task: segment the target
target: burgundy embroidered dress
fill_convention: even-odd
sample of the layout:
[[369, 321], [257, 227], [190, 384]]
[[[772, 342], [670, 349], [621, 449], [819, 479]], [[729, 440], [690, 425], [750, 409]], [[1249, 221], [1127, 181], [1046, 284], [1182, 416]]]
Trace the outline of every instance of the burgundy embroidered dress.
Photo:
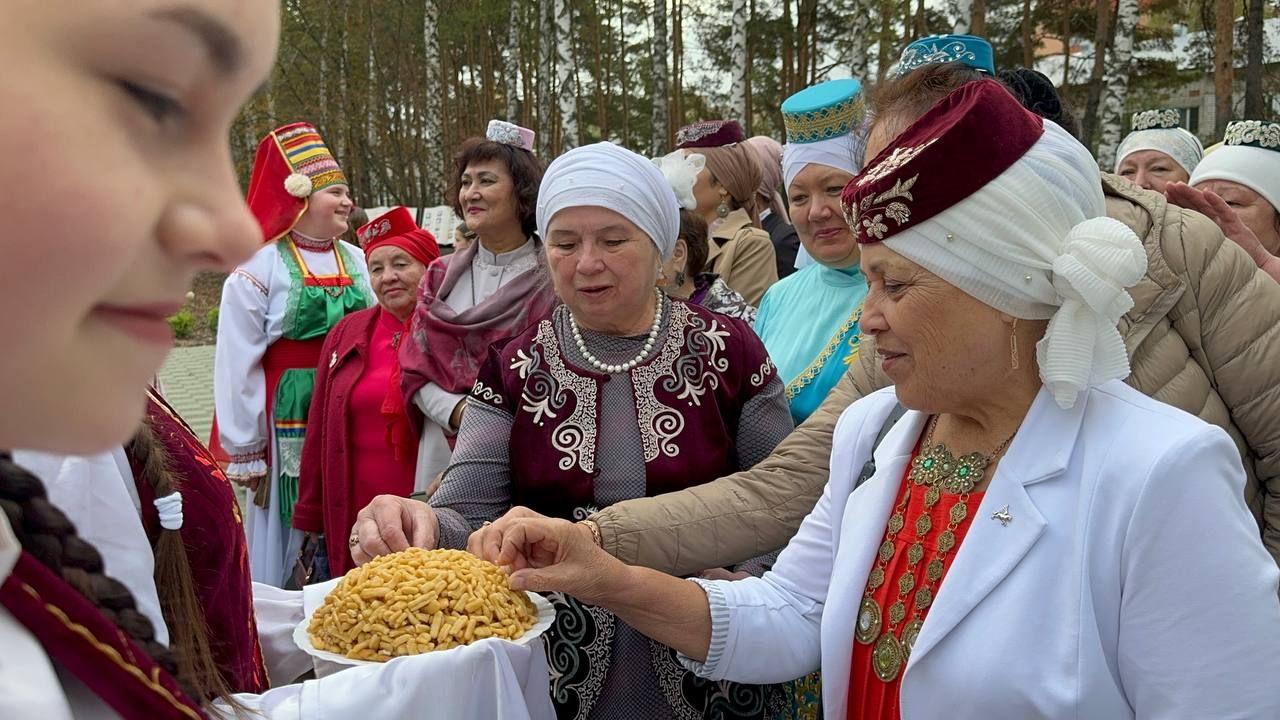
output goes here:
[[[270, 687], [261, 650], [254, 611], [247, 543], [235, 491], [216, 461], [187, 424], [158, 393], [149, 390], [147, 412], [156, 441], [161, 442], [169, 457], [168, 466], [183, 497], [183, 525], [180, 532], [186, 551], [194, 585], [207, 625], [211, 653], [229, 687], [235, 692], [262, 693]], [[128, 455], [141, 505], [143, 524], [154, 548], [161, 532], [154, 491], [146, 482], [141, 482], [141, 459]]]
[[[680, 301], [663, 300], [663, 321], [650, 357], [630, 371], [607, 375], [592, 369], [571, 337], [569, 308], [562, 306], [504, 346], [492, 347], [473, 390], [450, 469], [433, 500], [440, 522], [442, 547], [464, 547], [470, 531], [518, 503], [552, 516], [575, 520], [614, 502], [683, 489], [750, 466], [767, 456], [792, 427], [780, 380], [761, 343], [745, 323]], [[546, 636], [553, 698], [561, 718], [635, 718], [770, 717], [781, 698], [774, 688], [703, 681], [684, 670], [670, 648], [653, 643], [606, 612], [553, 593], [558, 620]], [[647, 337], [617, 337], [581, 330], [589, 350], [604, 363], [622, 364], [637, 356]]]

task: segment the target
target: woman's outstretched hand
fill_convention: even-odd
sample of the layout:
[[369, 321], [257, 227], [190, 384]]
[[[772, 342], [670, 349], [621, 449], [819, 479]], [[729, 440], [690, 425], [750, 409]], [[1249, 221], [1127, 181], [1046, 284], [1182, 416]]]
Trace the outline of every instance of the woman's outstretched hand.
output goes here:
[[566, 593], [588, 604], [608, 606], [611, 595], [623, 582], [628, 568], [596, 545], [589, 529], [568, 521], [548, 518], [523, 508], [516, 508], [501, 519], [475, 532], [469, 543], [469, 550], [483, 559], [511, 569], [510, 580], [513, 589], [540, 592], [557, 591]]

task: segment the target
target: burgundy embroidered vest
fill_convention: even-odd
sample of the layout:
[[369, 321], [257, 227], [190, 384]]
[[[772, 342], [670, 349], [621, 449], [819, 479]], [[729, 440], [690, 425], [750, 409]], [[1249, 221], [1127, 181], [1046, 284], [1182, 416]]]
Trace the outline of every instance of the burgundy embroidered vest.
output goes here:
[[630, 381], [645, 464], [647, 496], [696, 486], [737, 470], [736, 430], [744, 404], [766, 386], [777, 372], [761, 343], [746, 323], [674, 300], [667, 305], [669, 316], [666, 337], [651, 359], [624, 375], [612, 377], [574, 365], [564, 355], [551, 318], [539, 322], [498, 350], [493, 347], [472, 391], [472, 398], [514, 416], [510, 442], [510, 467], [513, 502], [550, 516], [571, 518], [578, 509], [593, 506], [599, 448], [609, 439], [598, 437], [604, 383]]
[[206, 717], [197, 703], [183, 693], [173, 678], [84, 597], [24, 550], [11, 573], [0, 587], [0, 602], [36, 639], [52, 659], [77, 678], [125, 720], [163, 720], [172, 719], [200, 720]]

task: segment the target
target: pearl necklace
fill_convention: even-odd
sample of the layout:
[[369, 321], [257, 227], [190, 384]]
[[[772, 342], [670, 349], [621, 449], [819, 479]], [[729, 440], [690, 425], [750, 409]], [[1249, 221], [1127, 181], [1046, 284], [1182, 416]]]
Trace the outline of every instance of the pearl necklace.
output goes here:
[[589, 351], [583, 338], [579, 327], [571, 311], [569, 313], [570, 328], [575, 341], [580, 352], [589, 364], [598, 370], [607, 374], [615, 374], [628, 372], [646, 360], [653, 349], [661, 327], [662, 315], [662, 296], [661, 291], [655, 289], [656, 303], [654, 321], [641, 351], [634, 359], [622, 364], [607, 364], [602, 362]]

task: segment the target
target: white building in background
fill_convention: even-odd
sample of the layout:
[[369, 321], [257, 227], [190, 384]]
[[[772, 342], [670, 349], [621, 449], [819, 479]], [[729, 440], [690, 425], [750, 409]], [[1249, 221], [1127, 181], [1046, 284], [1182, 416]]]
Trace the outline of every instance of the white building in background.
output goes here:
[[[1215, 91], [1212, 67], [1212, 36], [1206, 31], [1190, 31], [1184, 26], [1175, 26], [1171, 42], [1151, 41], [1140, 43], [1134, 54], [1134, 61], [1172, 61], [1180, 71], [1201, 70], [1202, 76], [1177, 88], [1172, 88], [1156, 97], [1131, 85], [1126, 116], [1126, 132], [1128, 117], [1135, 111], [1156, 107], [1176, 108], [1182, 113], [1184, 126], [1208, 145], [1218, 141], [1213, 136], [1215, 125]], [[1280, 17], [1264, 20], [1264, 84], [1271, 95], [1273, 116], [1280, 115]], [[1087, 85], [1094, 60], [1094, 47], [1091, 40], [1082, 40], [1072, 45], [1069, 71], [1065, 86], [1082, 87]], [[1045, 43], [1034, 68], [1049, 77], [1060, 88], [1064, 86], [1064, 58], [1060, 42]], [[1245, 62], [1242, 56], [1235, 64], [1233, 102], [1235, 119], [1239, 119], [1243, 111], [1245, 81], [1244, 76]], [[1238, 21], [1236, 33], [1237, 53], [1241, 53], [1244, 42], [1243, 21]], [[1078, 118], [1082, 117], [1084, 107], [1078, 106], [1073, 108]]]

